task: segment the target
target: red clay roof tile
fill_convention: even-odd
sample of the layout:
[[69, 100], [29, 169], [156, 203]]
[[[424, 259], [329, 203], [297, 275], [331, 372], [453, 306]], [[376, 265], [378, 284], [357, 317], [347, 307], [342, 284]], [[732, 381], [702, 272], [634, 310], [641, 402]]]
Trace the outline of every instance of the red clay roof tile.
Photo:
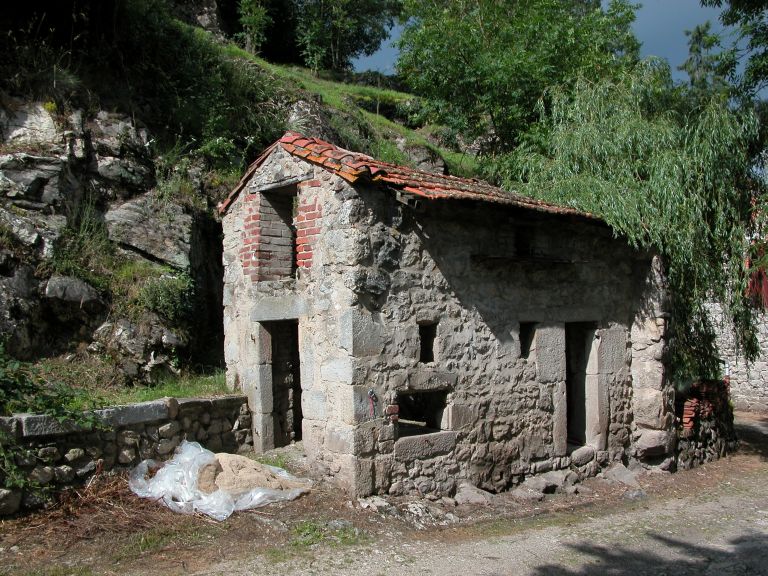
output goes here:
[[369, 156], [342, 149], [320, 139], [310, 138], [294, 132], [287, 132], [280, 140], [268, 148], [249, 168], [244, 177], [226, 200], [220, 204], [219, 211], [224, 212], [246, 184], [248, 179], [278, 145], [291, 154], [328, 169], [351, 183], [363, 179], [399, 188], [408, 193], [429, 199], [454, 198], [498, 203], [546, 213], [578, 216], [593, 219], [600, 219], [593, 215], [570, 208], [548, 203], [503, 190], [476, 179], [469, 179], [426, 172], [377, 160]]

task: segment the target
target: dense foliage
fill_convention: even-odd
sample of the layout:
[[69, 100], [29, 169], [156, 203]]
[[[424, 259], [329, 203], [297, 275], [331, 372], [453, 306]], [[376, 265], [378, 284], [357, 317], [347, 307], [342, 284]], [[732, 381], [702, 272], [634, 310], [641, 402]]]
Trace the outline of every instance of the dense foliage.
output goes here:
[[680, 383], [697, 376], [714, 376], [719, 372], [711, 322], [706, 310], [707, 301], [723, 302], [734, 322], [735, 336], [749, 354], [755, 351], [751, 311], [746, 293], [748, 274], [743, 262], [756, 224], [752, 216], [760, 200], [760, 173], [750, 153], [758, 134], [757, 118], [750, 111], [738, 112], [730, 108], [726, 97], [714, 95], [703, 107], [691, 111], [685, 89], [674, 89], [667, 65], [650, 60], [616, 78], [593, 82], [581, 78], [572, 89], [562, 87], [551, 90], [551, 107], [542, 113], [549, 135], [544, 152], [523, 146], [499, 162], [500, 174], [509, 187], [533, 196], [599, 214], [634, 246], [657, 251], [664, 257], [673, 298], [670, 349], [675, 379]]
[[537, 0], [526, 2], [515, 0], [454, 1], [450, 0], [405, 0], [403, 14], [405, 26], [400, 43], [401, 52], [397, 68], [417, 94], [429, 98], [441, 112], [440, 117], [464, 134], [472, 137], [492, 135], [494, 149], [508, 150], [519, 144], [536, 123], [535, 105], [550, 85], [570, 82], [580, 74], [595, 78], [613, 74], [627, 64], [636, 61], [639, 46], [630, 29], [635, 13], [625, 0], [613, 0], [605, 11], [593, 0]]
[[733, 50], [745, 61], [745, 69], [740, 83], [742, 88], [752, 93], [756, 93], [768, 85], [768, 0], [702, 0], [702, 5], [709, 6], [724, 7], [720, 20], [724, 25], [737, 27], [738, 35], [734, 42]]

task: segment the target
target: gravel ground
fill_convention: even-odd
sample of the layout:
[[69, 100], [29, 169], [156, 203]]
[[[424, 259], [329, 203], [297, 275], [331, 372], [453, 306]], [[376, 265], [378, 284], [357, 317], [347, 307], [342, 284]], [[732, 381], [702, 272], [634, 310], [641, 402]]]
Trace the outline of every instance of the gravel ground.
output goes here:
[[[639, 494], [629, 507], [617, 505], [613, 510], [596, 510], [596, 516], [588, 508], [578, 513], [560, 514], [548, 519], [538, 518], [539, 527], [521, 522], [486, 526], [462, 535], [447, 535], [446, 542], [440, 536], [398, 541], [386, 538], [348, 549], [318, 550], [311, 554], [269, 561], [263, 556], [241, 558], [205, 568], [196, 574], [254, 575], [282, 573], [297, 574], [374, 576], [382, 574], [506, 576], [563, 575], [747, 575], [768, 575], [768, 466], [760, 446], [753, 446], [754, 466], [722, 481], [710, 490], [675, 498], [655, 498], [653, 494]], [[753, 418], [740, 422], [742, 436], [765, 446], [768, 430], [765, 419]], [[705, 467], [692, 472], [699, 475], [706, 474]]]
[[[178, 575], [388, 575], [448, 576], [555, 575], [699, 575], [768, 574], [768, 414], [739, 414], [737, 418], [741, 447], [738, 453], [701, 467], [672, 474], [643, 474], [637, 478], [640, 489], [597, 478], [585, 481], [581, 494], [547, 496], [542, 502], [517, 500], [509, 494], [496, 495], [490, 505], [453, 505], [408, 498], [390, 499], [391, 507], [377, 511], [364, 508], [331, 485], [320, 482], [306, 497], [246, 513], [238, 513], [221, 524], [200, 516], [184, 516], [132, 495], [121, 477], [108, 478], [95, 489], [75, 494], [54, 509], [0, 522], [0, 576]], [[301, 474], [302, 451], [298, 445], [284, 453], [295, 473]]]

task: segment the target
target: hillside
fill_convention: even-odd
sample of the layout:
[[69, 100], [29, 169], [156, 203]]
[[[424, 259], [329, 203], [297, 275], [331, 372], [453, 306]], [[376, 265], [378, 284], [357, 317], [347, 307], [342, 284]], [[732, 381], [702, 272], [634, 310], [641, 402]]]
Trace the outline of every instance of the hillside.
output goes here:
[[430, 124], [430, 113], [417, 96], [367, 84], [390, 85], [393, 80], [374, 74], [350, 75], [341, 81], [297, 67], [273, 64], [243, 50], [222, 34], [219, 26], [192, 26], [190, 14], [166, 11], [161, 1], [135, 0], [124, 3], [83, 4], [77, 14], [71, 5], [42, 15], [22, 6], [3, 16], [7, 32], [0, 44], [0, 183], [0, 326], [9, 354], [35, 363], [48, 377], [87, 387], [157, 382], [170, 375], [222, 366], [222, 347], [220, 227], [215, 208], [254, 157], [288, 128], [388, 161], [470, 177], [476, 170], [475, 157], [448, 130]]

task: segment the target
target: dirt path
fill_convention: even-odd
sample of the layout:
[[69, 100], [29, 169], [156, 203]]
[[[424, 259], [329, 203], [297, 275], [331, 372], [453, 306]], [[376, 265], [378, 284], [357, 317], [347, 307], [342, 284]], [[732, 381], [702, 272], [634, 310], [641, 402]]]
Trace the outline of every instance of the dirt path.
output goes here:
[[768, 574], [768, 416], [740, 415], [741, 452], [693, 470], [669, 474], [647, 474], [640, 477], [641, 491], [598, 479], [587, 480], [583, 494], [548, 496], [543, 502], [521, 502], [506, 494], [495, 497], [492, 506], [452, 506], [402, 499], [386, 513], [364, 509], [330, 486], [321, 486], [302, 499], [234, 516], [220, 524], [201, 517], [177, 515], [156, 504], [133, 497], [119, 478], [110, 479], [101, 492], [80, 495], [69, 505], [32, 516], [0, 522], [0, 576], [14, 574], [27, 576], [216, 574], [229, 576], [290, 574], [309, 575], [481, 575], [672, 575]]

